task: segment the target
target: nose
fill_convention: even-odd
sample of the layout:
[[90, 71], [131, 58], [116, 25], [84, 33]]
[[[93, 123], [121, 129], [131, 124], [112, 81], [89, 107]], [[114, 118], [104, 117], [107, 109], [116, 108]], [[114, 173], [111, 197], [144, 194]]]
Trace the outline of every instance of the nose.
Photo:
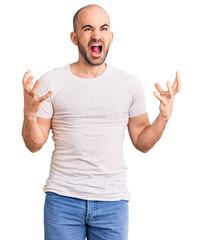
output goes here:
[[99, 30], [95, 29], [92, 34], [92, 39], [97, 41], [101, 40], [101, 34]]

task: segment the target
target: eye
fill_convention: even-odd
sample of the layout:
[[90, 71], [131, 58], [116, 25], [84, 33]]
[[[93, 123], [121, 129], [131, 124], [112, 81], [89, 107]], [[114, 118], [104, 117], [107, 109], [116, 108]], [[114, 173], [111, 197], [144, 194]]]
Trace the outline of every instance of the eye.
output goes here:
[[93, 29], [90, 28], [85, 28], [84, 31], [89, 31]]
[[107, 27], [103, 27], [102, 30], [103, 31], [108, 31], [108, 28]]

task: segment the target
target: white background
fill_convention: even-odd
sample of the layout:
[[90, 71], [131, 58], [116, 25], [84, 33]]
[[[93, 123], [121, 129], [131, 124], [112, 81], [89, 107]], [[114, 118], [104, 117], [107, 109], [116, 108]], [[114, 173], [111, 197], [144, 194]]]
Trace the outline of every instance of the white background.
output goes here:
[[97, 3], [106, 9], [111, 18], [111, 28], [115, 36], [106, 62], [113, 66], [127, 71], [140, 79], [145, 89], [147, 108], [151, 123], [158, 114], [159, 101], [153, 96], [154, 83], [158, 82], [166, 88], [166, 81], [174, 81], [176, 71], [179, 70], [182, 83], [182, 90], [176, 97], [172, 116], [161, 139], [150, 152], [146, 154], [140, 153], [133, 147], [126, 128], [126, 133], [124, 145], [124, 154], [128, 169], [128, 187], [133, 199], [129, 203], [130, 214], [129, 233], [129, 240], [171, 240], [202, 240], [202, 171], [201, 136], [202, 132], [201, 121], [202, 42], [201, 27], [202, 18], [200, 1], [174, 0], [128, 0], [120, 1], [98, 0], [93, 2], [85, 0], [63, 1], [41, 0], [29, 1], [1, 1], [0, 8], [0, 20], [1, 24], [0, 51], [1, 68], [0, 73], [1, 138], [0, 173], [0, 239], [8, 240], [13, 239], [30, 240], [43, 239], [43, 208], [45, 195], [42, 189], [48, 176], [51, 154], [54, 146], [51, 133], [48, 141], [40, 151], [34, 154], [30, 152], [25, 148], [21, 135], [21, 130], [23, 119], [23, 99], [22, 76], [27, 69], [31, 69], [35, 80], [47, 71], [77, 60], [77, 48], [71, 43], [69, 35], [72, 30], [72, 19], [75, 12], [81, 7], [90, 3]]

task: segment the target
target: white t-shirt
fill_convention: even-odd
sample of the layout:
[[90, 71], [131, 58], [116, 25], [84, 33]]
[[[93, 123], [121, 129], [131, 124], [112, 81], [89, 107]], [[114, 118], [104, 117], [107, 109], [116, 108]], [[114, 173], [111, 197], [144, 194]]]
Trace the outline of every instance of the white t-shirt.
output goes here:
[[37, 115], [39, 118], [52, 118], [52, 129], [55, 146], [52, 156], [49, 176], [44, 187], [44, 192], [50, 191], [61, 195], [88, 200], [112, 201], [123, 200], [130, 200], [131, 196], [127, 188], [127, 167], [123, 155], [123, 144], [125, 133], [129, 118], [133, 117], [146, 113], [144, 94], [142, 86], [139, 79], [125, 72], [112, 67], [108, 65], [105, 71], [97, 77], [88, 79], [80, 78], [72, 74], [70, 70], [70, 64], [54, 69], [44, 74], [40, 79], [40, 84], [36, 93], [40, 96], [44, 95], [51, 90], [53, 95], [42, 103]]

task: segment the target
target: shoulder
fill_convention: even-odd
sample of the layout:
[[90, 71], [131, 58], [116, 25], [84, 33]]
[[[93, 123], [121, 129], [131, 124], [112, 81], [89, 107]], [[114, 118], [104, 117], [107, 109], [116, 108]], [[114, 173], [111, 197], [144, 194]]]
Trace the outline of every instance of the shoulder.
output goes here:
[[117, 77], [126, 81], [130, 84], [139, 84], [140, 82], [139, 78], [136, 76], [124, 70], [120, 69], [117, 68], [112, 66], [108, 66], [109, 68], [109, 74], [110, 72], [113, 76], [117, 76]]
[[51, 97], [53, 100], [59, 91], [64, 88], [65, 84], [65, 80], [67, 79], [67, 65], [63, 65], [65, 66], [58, 67], [48, 71], [41, 76], [40, 79], [40, 84], [38, 90], [39, 93], [41, 91], [46, 92], [51, 90], [53, 93]]
[[43, 75], [41, 76], [40, 81], [41, 85], [45, 85], [47, 86], [55, 93], [59, 91], [64, 88], [65, 84], [66, 86], [66, 81], [68, 77], [68, 72], [67, 68], [68, 66], [66, 63], [66, 65], [52, 69], [48, 71]]
[[43, 79], [44, 78], [49, 79], [49, 81], [53, 80], [54, 79], [61, 78], [61, 76], [64, 76], [62, 75], [67, 74], [67, 65], [68, 67], [67, 63], [66, 65], [54, 68], [48, 71], [44, 74], [43, 74], [41, 78]]
[[128, 73], [125, 71], [121, 69], [119, 69], [110, 65], [108, 65], [109, 71], [108, 70], [109, 74], [115, 75], [119, 75], [121, 77], [126, 77]]

